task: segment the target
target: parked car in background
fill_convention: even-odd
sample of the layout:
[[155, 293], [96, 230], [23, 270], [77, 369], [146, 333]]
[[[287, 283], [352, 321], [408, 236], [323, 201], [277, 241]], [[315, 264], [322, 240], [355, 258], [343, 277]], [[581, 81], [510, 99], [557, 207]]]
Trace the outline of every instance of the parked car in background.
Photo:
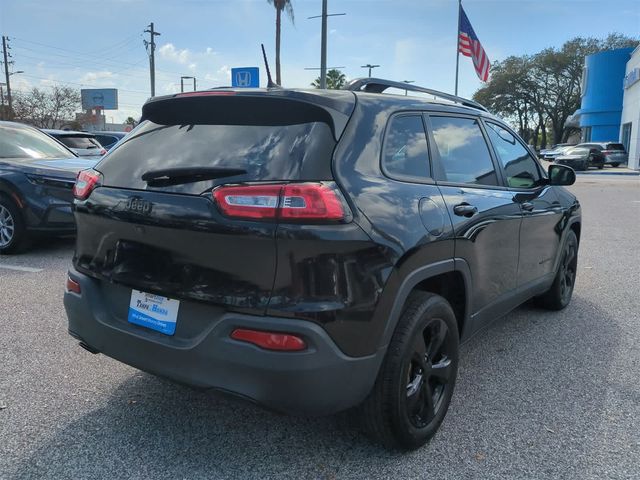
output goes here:
[[586, 143], [582, 143], [578, 145], [580, 147], [589, 148], [593, 153], [601, 158], [603, 164], [608, 164], [613, 167], [617, 167], [621, 164], [626, 164], [628, 160], [628, 155], [623, 144], [616, 142], [588, 142]]
[[557, 156], [561, 154], [568, 149], [576, 145], [574, 144], [562, 143], [564, 144], [560, 144], [554, 145], [551, 149], [541, 150], [539, 156], [543, 159], [549, 161], [553, 161]]
[[96, 160], [80, 158], [62, 144], [35, 128], [14, 122], [0, 122], [0, 254], [14, 253], [24, 249], [35, 235], [53, 235], [74, 233], [75, 225], [71, 209], [72, 191], [78, 171], [95, 166]]
[[87, 132], [61, 130], [43, 129], [43, 131], [62, 143], [79, 156], [84, 157], [99, 157], [105, 154], [107, 151], [99, 142], [94, 134]]
[[591, 166], [597, 167], [598, 169], [602, 169], [604, 165], [604, 157], [596, 150], [578, 146], [576, 147], [572, 147], [565, 150], [555, 158], [554, 162], [558, 164], [569, 166], [575, 170], [586, 170]]
[[108, 151], [119, 141], [126, 136], [128, 132], [97, 131], [96, 132], [92, 132], [95, 136], [99, 143]]
[[[138, 368], [191, 385], [222, 390], [287, 413], [327, 414], [358, 406], [365, 428], [385, 446], [415, 450], [431, 438], [443, 421], [453, 393], [461, 343], [532, 296], [545, 308], [559, 311], [570, 303], [576, 272], [582, 210], [575, 196], [561, 186], [575, 182], [573, 169], [552, 164], [546, 173], [525, 143], [507, 125], [476, 102], [404, 83], [368, 78], [353, 81], [346, 90], [224, 89], [156, 97], [144, 104], [142, 123], [93, 169], [81, 172], [74, 193], [78, 236], [64, 296], [69, 331], [89, 353], [100, 352]], [[446, 100], [381, 94], [387, 87], [430, 94]]]

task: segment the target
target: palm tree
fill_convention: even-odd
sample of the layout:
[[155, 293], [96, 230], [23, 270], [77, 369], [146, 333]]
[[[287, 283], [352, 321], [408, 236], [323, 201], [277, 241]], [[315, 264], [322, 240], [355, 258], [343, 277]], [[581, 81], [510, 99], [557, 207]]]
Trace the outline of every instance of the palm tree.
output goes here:
[[291, 0], [266, 0], [275, 7], [276, 11], [276, 83], [281, 86], [280, 48], [281, 26], [281, 14], [284, 9], [293, 24], [294, 22], [294, 14]]
[[[340, 70], [336, 69], [332, 69], [327, 71], [326, 80], [326, 89], [340, 89], [344, 86], [346, 82], [346, 78], [344, 74]], [[320, 76], [310, 85], [316, 88], [320, 88]]]

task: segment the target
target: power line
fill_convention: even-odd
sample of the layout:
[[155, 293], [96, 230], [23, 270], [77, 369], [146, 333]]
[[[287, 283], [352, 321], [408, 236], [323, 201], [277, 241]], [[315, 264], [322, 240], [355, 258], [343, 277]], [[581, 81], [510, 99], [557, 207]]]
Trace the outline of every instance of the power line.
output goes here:
[[[43, 52], [26, 46], [16, 45], [16, 48], [20, 48], [44, 55], [48, 56], [53, 55], [65, 58], [69, 58], [78, 62], [82, 62], [78, 65], [86, 65], [87, 61], [82, 59], [78, 60], [78, 56], [83, 57], [95, 63], [108, 63], [117, 66], [119, 69], [123, 65], [133, 66], [137, 65], [132, 63], [123, 61], [117, 61], [105, 59], [96, 59], [96, 56], [63, 48], [32, 41], [16, 37], [12, 37], [12, 40], [33, 44], [60, 51], [71, 53], [72, 55], [54, 52]], [[164, 72], [173, 76], [180, 76], [180, 72], [156, 68], [157, 71]]]
[[[23, 74], [24, 77], [26, 77], [49, 82], [64, 85], [71, 85], [83, 87], [106, 88], [110, 87], [103, 87], [98, 85], [87, 83], [81, 83], [50, 79], [48, 78], [40, 77], [28, 74]], [[148, 97], [148, 92], [142, 91], [119, 88], [117, 89], [122, 91], [147, 95]], [[51, 87], [48, 85], [42, 85], [46, 87]]]

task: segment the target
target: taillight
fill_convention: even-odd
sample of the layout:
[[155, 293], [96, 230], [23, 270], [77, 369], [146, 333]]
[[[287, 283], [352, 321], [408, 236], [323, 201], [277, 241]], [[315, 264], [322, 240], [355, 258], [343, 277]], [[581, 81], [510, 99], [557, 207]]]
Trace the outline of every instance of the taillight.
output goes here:
[[70, 277], [68, 275], [66, 283], [66, 290], [77, 294], [81, 294], [81, 288], [78, 282], [77, 282]]
[[346, 220], [348, 211], [340, 193], [334, 185], [329, 183], [310, 183], [234, 185], [221, 186], [213, 190], [213, 196], [222, 213], [227, 216], [234, 218], [257, 219], [281, 219], [285, 221], [337, 221]]
[[84, 200], [89, 197], [92, 191], [100, 184], [102, 176], [100, 173], [92, 169], [87, 170], [83, 170], [78, 173], [73, 189], [73, 194], [76, 199]]
[[100, 155], [105, 155], [107, 152], [107, 150], [103, 148], [100, 152]]
[[238, 328], [233, 331], [230, 336], [236, 340], [247, 342], [268, 350], [283, 351], [300, 351], [307, 348], [306, 342], [299, 336], [277, 332], [270, 332], [257, 330], [243, 329]]

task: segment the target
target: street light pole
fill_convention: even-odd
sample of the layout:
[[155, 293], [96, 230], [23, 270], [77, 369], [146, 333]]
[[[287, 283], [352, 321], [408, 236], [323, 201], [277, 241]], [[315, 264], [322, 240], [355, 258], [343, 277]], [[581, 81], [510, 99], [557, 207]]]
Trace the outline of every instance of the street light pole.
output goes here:
[[368, 68], [368, 77], [372, 77], [371, 76], [372, 69], [380, 67], [380, 65], [377, 65], [367, 64], [360, 67], [363, 68]]
[[[408, 84], [413, 83], [416, 81], [412, 80], [403, 80], [403, 83], [407, 83]], [[409, 95], [408, 94], [408, 92], [406, 89], [405, 91], [405, 96]]]
[[187, 79], [192, 79], [193, 81], [193, 91], [196, 91], [196, 77], [192, 76], [181, 76], [180, 80], [181, 88], [181, 93], [184, 92], [184, 80]]

